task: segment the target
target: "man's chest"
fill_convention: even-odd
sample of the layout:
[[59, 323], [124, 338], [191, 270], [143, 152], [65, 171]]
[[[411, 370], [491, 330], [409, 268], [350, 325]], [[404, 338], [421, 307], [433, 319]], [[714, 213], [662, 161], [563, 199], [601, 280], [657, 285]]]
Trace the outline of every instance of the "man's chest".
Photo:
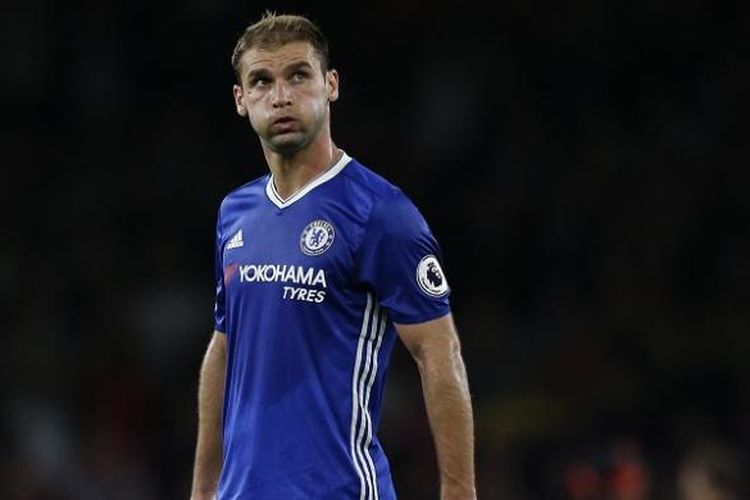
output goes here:
[[348, 288], [354, 280], [355, 269], [354, 252], [356, 239], [361, 229], [335, 214], [320, 209], [303, 211], [257, 210], [238, 214], [234, 219], [227, 222], [222, 252], [225, 286], [229, 297], [262, 298], [266, 300], [277, 300], [321, 304], [329, 300], [330, 294]]

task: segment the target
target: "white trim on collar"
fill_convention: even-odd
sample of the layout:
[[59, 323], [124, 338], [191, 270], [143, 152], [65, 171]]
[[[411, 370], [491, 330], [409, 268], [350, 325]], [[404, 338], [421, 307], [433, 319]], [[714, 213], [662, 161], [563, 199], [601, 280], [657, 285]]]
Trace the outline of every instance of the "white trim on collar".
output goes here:
[[265, 189], [267, 196], [271, 202], [279, 208], [286, 208], [306, 195], [310, 191], [316, 187], [330, 180], [334, 177], [347, 165], [351, 158], [342, 150], [341, 156], [334, 165], [314, 178], [285, 201], [279, 195], [275, 187], [273, 180], [273, 174], [270, 175]]

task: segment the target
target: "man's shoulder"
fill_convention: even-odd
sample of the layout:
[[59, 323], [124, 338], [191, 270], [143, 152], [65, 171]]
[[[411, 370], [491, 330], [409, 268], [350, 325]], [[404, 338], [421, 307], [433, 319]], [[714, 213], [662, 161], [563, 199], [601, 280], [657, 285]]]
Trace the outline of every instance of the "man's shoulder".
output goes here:
[[343, 172], [349, 180], [349, 184], [353, 186], [350, 190], [357, 193], [356, 200], [367, 200], [356, 204], [361, 207], [366, 207], [368, 226], [374, 229], [380, 228], [389, 232], [409, 231], [413, 225], [423, 224], [424, 218], [412, 199], [399, 187], [384, 177], [365, 166], [355, 160], [353, 160]]
[[351, 185], [372, 199], [376, 203], [386, 200], [397, 198], [403, 196], [401, 189], [383, 176], [372, 170], [353, 158], [342, 172]]
[[269, 175], [265, 174], [235, 188], [228, 192], [221, 201], [221, 208], [236, 201], [246, 200], [255, 196], [263, 195], [266, 184], [268, 181]]

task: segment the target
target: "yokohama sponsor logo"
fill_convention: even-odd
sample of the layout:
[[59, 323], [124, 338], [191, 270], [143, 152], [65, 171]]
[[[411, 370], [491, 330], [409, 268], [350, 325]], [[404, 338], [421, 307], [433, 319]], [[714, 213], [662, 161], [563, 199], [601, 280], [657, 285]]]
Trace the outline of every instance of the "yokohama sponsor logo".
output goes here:
[[290, 265], [270, 264], [252, 264], [248, 265], [240, 265], [238, 269], [241, 283], [272, 282], [289, 283], [300, 285], [316, 286], [320, 285], [324, 288], [327, 288], [326, 276], [324, 270], [307, 267]]

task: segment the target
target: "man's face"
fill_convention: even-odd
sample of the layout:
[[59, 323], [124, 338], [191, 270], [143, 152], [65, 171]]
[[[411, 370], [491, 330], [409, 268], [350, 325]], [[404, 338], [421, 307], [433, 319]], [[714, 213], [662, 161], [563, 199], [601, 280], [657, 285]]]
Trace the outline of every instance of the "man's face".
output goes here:
[[264, 145], [276, 153], [288, 155], [297, 152], [313, 141], [323, 127], [329, 124], [329, 103], [338, 99], [338, 76], [334, 69], [322, 74], [319, 59], [312, 46], [306, 42], [292, 42], [275, 49], [251, 48], [240, 58], [241, 85], [235, 85], [233, 89], [238, 114], [249, 117], [252, 126]]

